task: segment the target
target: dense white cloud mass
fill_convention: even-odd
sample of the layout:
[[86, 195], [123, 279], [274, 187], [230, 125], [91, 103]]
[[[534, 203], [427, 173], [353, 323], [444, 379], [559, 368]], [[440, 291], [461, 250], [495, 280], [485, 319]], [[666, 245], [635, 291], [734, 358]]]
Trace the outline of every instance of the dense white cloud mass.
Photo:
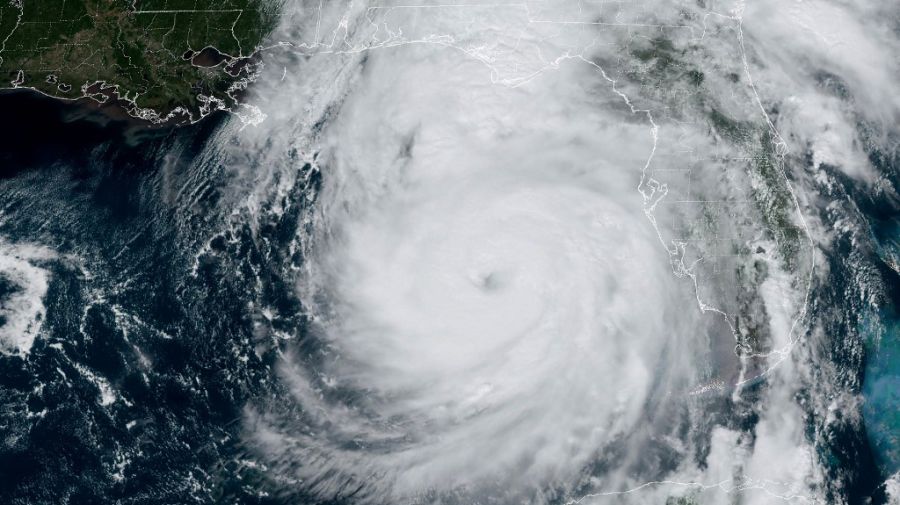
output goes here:
[[8, 244], [0, 241], [0, 353], [26, 355], [30, 350], [42, 324], [45, 313], [43, 300], [48, 288], [50, 271], [41, 264], [56, 258], [55, 253], [47, 248], [25, 244]]
[[[855, 136], [855, 109], [821, 82], [833, 79], [889, 122], [897, 119], [895, 51], [867, 29], [880, 7], [829, 2], [549, 2], [400, 5], [331, 2], [287, 5], [280, 40], [253, 101], [268, 119], [239, 133], [235, 149], [261, 152], [261, 167], [237, 176], [252, 183], [248, 207], [290, 190], [300, 173], [322, 178], [303, 218], [307, 234], [298, 240], [306, 258], [297, 288], [314, 331], [278, 365], [290, 405], [248, 409], [246, 435], [278, 478], [306, 495], [322, 499], [351, 498], [374, 503], [517, 503], [521, 502], [662, 503], [680, 496], [698, 503], [825, 502], [825, 478], [804, 427], [806, 414], [795, 398], [809, 371], [798, 345], [809, 331], [808, 301], [818, 262], [814, 247], [827, 247], [828, 238], [808, 208], [817, 198], [788, 182], [813, 180], [825, 164], [865, 181], [875, 177]], [[802, 152], [810, 157], [809, 174], [785, 175], [786, 164]]]
[[[430, 487], [451, 488], [487, 480], [537, 483], [576, 471], [594, 451], [630, 430], [639, 418], [666, 348], [669, 360], [687, 359], [684, 338], [699, 318], [686, 290], [677, 288], [649, 222], [644, 219], [636, 192], [641, 158], [648, 157], [652, 140], [642, 125], [623, 126], [628, 117], [607, 111], [587, 112], [603, 103], [583, 96], [578, 65], [514, 89], [492, 85], [478, 65], [454, 52], [411, 49], [401, 56], [411, 66], [398, 73], [390, 58], [374, 58], [366, 68], [373, 82], [350, 97], [328, 134], [329, 146], [321, 161], [332, 168], [322, 194], [324, 220], [332, 225], [305, 288], [311, 301], [317, 293], [329, 292], [321, 322], [341, 360], [324, 373], [371, 391], [380, 417], [402, 420], [410, 445], [365, 462], [365, 472], [396, 474], [398, 491], [407, 493]], [[573, 100], [537, 100], [552, 91]]]
[[883, 2], [792, 1], [788, 2], [752, 2], [747, 5], [744, 25], [761, 66], [758, 79], [761, 92], [780, 105], [786, 120], [778, 125], [783, 134], [795, 136], [797, 150], [806, 147], [801, 142], [810, 142], [816, 168], [822, 163], [839, 167], [851, 176], [870, 180], [876, 176], [866, 159], [855, 130], [860, 114], [863, 119], [887, 125], [895, 125], [900, 117], [900, 100], [896, 91], [896, 81], [900, 66], [896, 55], [899, 49], [895, 33], [898, 8]]

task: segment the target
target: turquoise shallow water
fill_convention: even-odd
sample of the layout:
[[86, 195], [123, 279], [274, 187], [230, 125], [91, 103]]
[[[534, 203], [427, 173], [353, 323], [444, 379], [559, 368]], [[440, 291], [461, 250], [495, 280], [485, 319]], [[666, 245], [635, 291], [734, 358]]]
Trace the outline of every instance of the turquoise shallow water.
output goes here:
[[863, 389], [865, 400], [863, 411], [867, 426], [869, 439], [885, 472], [890, 474], [900, 470], [900, 327], [895, 322], [879, 335], [878, 342], [871, 347], [869, 358], [866, 368], [866, 378]]
[[[865, 377], [862, 390], [865, 401], [862, 410], [870, 443], [885, 474], [892, 474], [900, 470], [900, 316], [897, 312], [897, 307], [887, 306], [878, 314], [872, 314], [862, 319], [861, 332], [866, 342], [866, 358]], [[878, 240], [878, 254], [886, 264], [896, 264], [896, 259], [900, 257], [900, 245], [892, 238]], [[900, 228], [894, 225], [888, 237], [900, 236]], [[896, 290], [897, 286], [888, 285], [887, 290]]]

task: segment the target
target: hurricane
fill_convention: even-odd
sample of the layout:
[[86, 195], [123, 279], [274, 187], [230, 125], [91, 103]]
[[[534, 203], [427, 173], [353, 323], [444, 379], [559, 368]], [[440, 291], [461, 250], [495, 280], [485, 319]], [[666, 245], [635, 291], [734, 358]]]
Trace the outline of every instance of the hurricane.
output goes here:
[[[92, 409], [88, 426], [124, 425], [98, 441], [97, 469], [88, 486], [123, 503], [557, 504], [896, 503], [898, 495], [897, 393], [898, 153], [898, 8], [882, 1], [712, 1], [332, 2], [298, 0], [277, 3], [278, 23], [257, 56], [236, 109], [173, 132], [163, 130], [96, 144], [78, 141], [44, 178], [25, 170], [0, 181], [8, 205], [0, 210], [0, 351], [46, 381], [86, 380], [77, 397]], [[28, 400], [35, 378], [16, 381], [28, 419], [54, 415], [51, 401]], [[16, 425], [9, 447], [30, 448], [24, 422]], [[38, 204], [28, 196], [40, 184], [51, 197]]]
[[[743, 57], [732, 63], [743, 101], [712, 96], [708, 107], [722, 116], [722, 132], [710, 139], [702, 122], [691, 130], [691, 111], [676, 111], [680, 124], [653, 109], [691, 106], [672, 97], [633, 94], [627, 72], [605, 61], [624, 43], [601, 11], [581, 12], [514, 6], [434, 6], [434, 11], [404, 7], [359, 9], [358, 32], [346, 12], [329, 40], [296, 48], [329, 69], [338, 55], [339, 67], [315, 74], [342, 75], [324, 96], [300, 93], [302, 104], [323, 103], [321, 119], [280, 118], [314, 141], [305, 148], [322, 180], [314, 210], [308, 216], [307, 258], [297, 285], [323, 355], [312, 359], [289, 350], [279, 367], [292, 405], [303, 410], [298, 419], [251, 410], [252, 436], [275, 463], [321, 498], [354, 497], [367, 502], [471, 500], [483, 493], [498, 500], [552, 502], [593, 487], [620, 492], [664, 476], [668, 460], [692, 451], [687, 440], [666, 448], [659, 439], [678, 440], [678, 425], [709, 415], [712, 402], [697, 394], [740, 395], [739, 385], [760, 379], [791, 350], [804, 309], [813, 258], [806, 226], [788, 183], [780, 178], [782, 139], [759, 102]], [[725, 155], [712, 158], [720, 167], [694, 169], [698, 152], [715, 152], [744, 139], [733, 138], [731, 121], [758, 125], [760, 140], [748, 138], [749, 148], [768, 149], [770, 180], [756, 181]], [[657, 35], [669, 31], [690, 41], [699, 35], [691, 25], [661, 29], [662, 22], [634, 41], [638, 62], [680, 53]], [[777, 197], [791, 237], [774, 237], [746, 217], [770, 211], [753, 206], [754, 183]], [[766, 277], [756, 288], [734, 287], [720, 270], [752, 245], [759, 264], [772, 269], [772, 276], [738, 270], [736, 275]], [[773, 317], [769, 340], [747, 338], [748, 330], [731, 321], [740, 302]], [[703, 19], [708, 31], [734, 29], [735, 18]], [[693, 82], [671, 84], [689, 90], [705, 72], [680, 64]], [[584, 473], [599, 460], [612, 466], [602, 477]], [[733, 120], [717, 110], [728, 107], [745, 115]], [[732, 50], [741, 55], [740, 38], [731, 38]]]
[[[519, 484], [560, 477], [586, 463], [592, 452], [630, 431], [641, 417], [666, 352], [680, 363], [690, 362], [688, 332], [698, 316], [679, 317], [678, 312], [690, 312], [690, 299], [678, 292], [636, 189], [640, 176], [640, 160], [650, 155], [652, 137], [640, 124], [623, 133], [612, 121], [629, 119], [619, 111], [611, 121], [604, 99], [545, 104], [533, 99], [548, 88], [570, 97], [563, 72], [550, 81], [513, 89], [493, 85], [481, 67], [452, 53], [435, 57], [426, 53], [410, 74], [389, 79], [391, 64], [384, 63], [386, 87], [361, 91], [343, 104], [348, 113], [326, 133], [328, 147], [319, 158], [324, 178], [310, 267], [300, 286], [324, 342], [336, 355], [315, 377], [289, 366], [285, 372], [297, 401], [323, 409], [320, 421], [340, 426], [333, 447], [311, 440], [311, 449], [360, 476], [383, 475], [405, 494], [435, 486], [451, 489], [491, 479], [496, 486], [511, 478]], [[330, 389], [359, 388], [369, 396], [359, 414], [315, 400], [313, 382]], [[339, 447], [352, 439], [364, 447], [398, 444], [373, 457]], [[535, 116], [571, 118], [522, 129], [517, 127]], [[402, 83], [418, 83], [426, 76], [442, 85], [417, 90]], [[685, 381], [683, 370], [670, 362], [669, 380]], [[596, 114], [576, 114], [579, 107], [597, 107]], [[341, 149], [358, 138], [367, 138], [362, 145]], [[367, 72], [380, 72], [373, 60]], [[371, 163], [371, 152], [384, 163]], [[385, 129], [382, 114], [392, 118]]]

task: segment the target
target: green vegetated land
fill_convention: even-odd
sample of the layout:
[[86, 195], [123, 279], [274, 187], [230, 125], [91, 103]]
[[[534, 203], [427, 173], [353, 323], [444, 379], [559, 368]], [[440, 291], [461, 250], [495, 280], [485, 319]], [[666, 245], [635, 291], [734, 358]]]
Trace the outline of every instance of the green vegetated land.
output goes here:
[[234, 105], [234, 95], [254, 70], [252, 56], [276, 22], [277, 4], [274, 0], [0, 0], [0, 87], [29, 87], [54, 97], [71, 98], [90, 96], [102, 100], [104, 95], [116, 99], [130, 115], [156, 122], [162, 121], [175, 112], [175, 120], [195, 120], [214, 109]]

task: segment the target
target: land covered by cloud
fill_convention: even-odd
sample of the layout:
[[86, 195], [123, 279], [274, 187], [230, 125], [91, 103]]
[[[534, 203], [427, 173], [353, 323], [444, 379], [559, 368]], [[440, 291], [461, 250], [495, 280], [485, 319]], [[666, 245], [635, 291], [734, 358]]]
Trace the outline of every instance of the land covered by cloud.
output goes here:
[[839, 495], [806, 428], [810, 415], [825, 415], [819, 400], [801, 405], [799, 392], [825, 398], [848, 392], [813, 380], [809, 341], [824, 338], [810, 307], [811, 293], [827, 278], [833, 231], [821, 209], [829, 182], [837, 175], [877, 186], [879, 177], [858, 124], [896, 124], [894, 36], [881, 6], [835, 2], [572, 2], [411, 6], [332, 2], [289, 4], [252, 102], [268, 119], [238, 132], [229, 150], [253, 154], [253, 162], [235, 166], [235, 196], [252, 214], [265, 205], [281, 206], [299, 178], [315, 180], [301, 216], [305, 231], [295, 246], [303, 255], [296, 286], [311, 327], [277, 366], [286, 396], [246, 410], [247, 442], [287, 487], [320, 499], [352, 498], [365, 502], [587, 502], [645, 503], [681, 497], [701, 503], [729, 503], [739, 494], [743, 503], [825, 502]]

